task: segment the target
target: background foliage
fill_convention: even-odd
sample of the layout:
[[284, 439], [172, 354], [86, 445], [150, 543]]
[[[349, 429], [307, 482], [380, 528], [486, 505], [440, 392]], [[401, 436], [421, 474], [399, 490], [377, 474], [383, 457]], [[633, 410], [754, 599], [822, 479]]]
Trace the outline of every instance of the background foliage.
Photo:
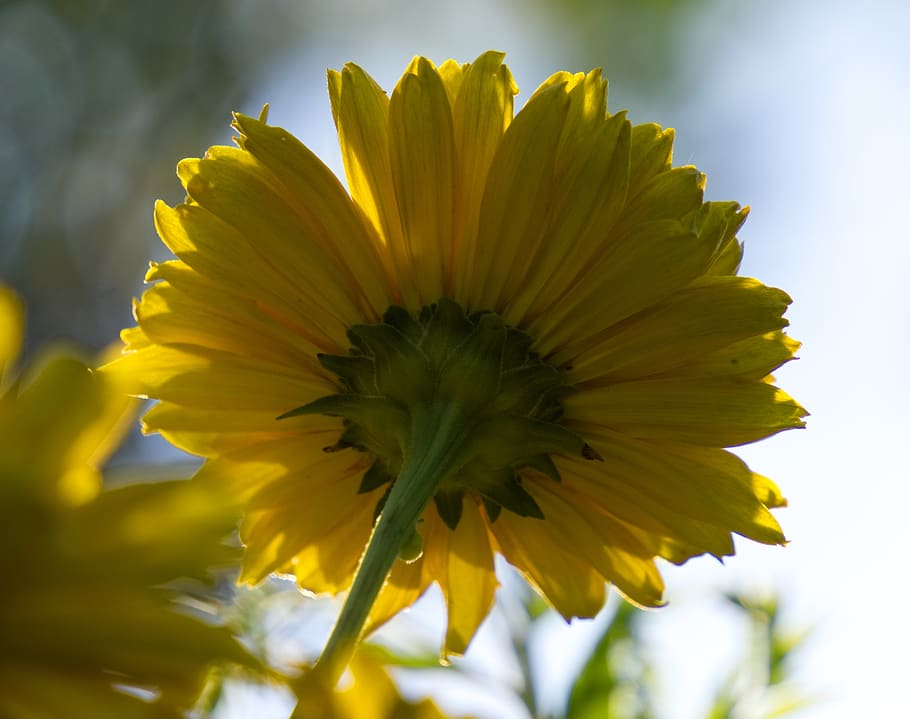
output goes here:
[[[885, 714], [901, 701], [902, 669], [884, 650], [884, 638], [910, 636], [907, 613], [876, 598], [899, 596], [910, 586], [898, 572], [908, 486], [902, 448], [910, 425], [903, 408], [910, 397], [905, 371], [910, 313], [903, 290], [910, 245], [899, 209], [905, 199], [899, 159], [910, 151], [903, 125], [910, 109], [905, 82], [910, 65], [904, 34], [910, 11], [899, 1], [730, 3], [723, 0], [598, 0], [429, 3], [292, 0], [137, 0], [0, 0], [0, 278], [24, 295], [29, 315], [26, 355], [32, 357], [48, 342], [67, 339], [93, 355], [129, 323], [129, 300], [139, 292], [147, 260], [163, 258], [150, 221], [153, 198], [180, 201], [175, 161], [227, 140], [230, 109], [256, 114], [263, 101], [272, 101], [272, 115], [336, 167], [322, 68], [355, 59], [388, 85], [413, 53], [467, 60], [491, 46], [506, 50], [525, 97], [552, 69], [603, 66], [610, 81], [612, 109], [629, 107], [634, 121], [656, 120], [678, 128], [677, 162], [695, 162], [709, 174], [708, 196], [749, 202], [754, 210], [745, 229], [747, 271], [792, 290], [794, 333], [807, 345], [787, 384], [816, 414], [806, 437], [781, 439], [772, 449], [748, 449], [748, 460], [781, 480], [793, 507], [781, 518], [793, 544], [765, 560], [749, 549], [723, 569], [699, 563], [691, 581], [670, 577], [671, 608], [657, 613], [609, 612], [585, 627], [562, 628], [531, 605], [517, 627], [519, 589], [503, 590], [504, 609], [484, 629], [474, 652], [452, 673], [455, 709], [465, 681], [499, 700], [471, 699], [481, 716], [588, 716], [606, 704], [616, 717], [771, 716], [807, 696], [781, 679], [795, 676], [818, 700], [800, 711], [805, 718]], [[337, 605], [303, 599], [281, 582], [232, 597], [227, 579], [220, 589], [225, 614], [258, 654], [281, 667], [316, 653]], [[410, 650], [424, 641], [434, 662], [433, 598], [390, 630], [388, 662], [413, 667], [393, 671], [413, 696], [439, 684], [435, 673], [399, 651], [403, 635]], [[218, 717], [289, 713], [289, 695], [236, 681], [208, 697]], [[106, 476], [110, 485], [150, 474], [138, 461], [187, 461], [156, 442], [134, 438]], [[793, 667], [794, 627], [819, 627]], [[857, 611], [857, 590], [864, 592], [876, 611]], [[515, 651], [499, 652], [494, 639], [508, 638]], [[719, 590], [734, 593], [737, 600], [716, 599]]]

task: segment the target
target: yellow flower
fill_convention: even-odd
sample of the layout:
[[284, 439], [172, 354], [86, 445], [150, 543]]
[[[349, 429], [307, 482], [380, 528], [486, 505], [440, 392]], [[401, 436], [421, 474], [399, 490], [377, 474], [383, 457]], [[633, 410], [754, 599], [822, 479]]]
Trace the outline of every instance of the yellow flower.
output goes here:
[[[226, 629], [205, 624], [178, 608], [174, 601], [178, 593], [161, 585], [182, 578], [204, 579], [209, 566], [226, 564], [235, 552], [221, 541], [232, 529], [235, 514], [194, 483], [184, 481], [132, 486], [101, 492], [100, 467], [135, 418], [136, 404], [109, 378], [102, 378], [76, 359], [54, 354], [16, 383], [5, 370], [5, 390], [0, 398], [0, 519], [5, 537], [0, 563], [4, 583], [0, 598], [0, 717], [82, 717], [126, 719], [180, 717], [194, 703], [214, 662], [232, 661], [255, 667], [253, 659], [236, 643]], [[22, 334], [21, 305], [9, 289], [0, 286], [0, 371], [15, 363]]]
[[351, 661], [347, 681], [336, 687], [332, 677], [317, 669], [308, 671], [299, 678], [289, 682], [298, 699], [292, 719], [403, 719], [447, 719], [447, 715], [442, 712], [431, 699], [424, 699], [416, 703], [408, 702], [400, 695], [383, 662], [383, 652], [377, 647], [362, 645]]
[[132, 378], [134, 391], [160, 400], [143, 421], [178, 446], [208, 458], [200, 474], [246, 502], [244, 580], [255, 582], [274, 571], [293, 572], [304, 590], [335, 593], [355, 585], [335, 632], [339, 643], [358, 637], [367, 610], [371, 629], [414, 601], [434, 581], [442, 587], [448, 606], [447, 652], [463, 653], [494, 599], [494, 552], [518, 567], [566, 618], [594, 615], [604, 602], [605, 581], [643, 607], [662, 604], [663, 584], [654, 558], [681, 563], [695, 554], [732, 555], [732, 532], [769, 545], [786, 541], [769, 509], [785, 504], [777, 487], [724, 449], [803, 425], [804, 409], [770, 382], [769, 373], [792, 357], [797, 344], [783, 334], [788, 295], [736, 274], [742, 249], [734, 236], [747, 212], [734, 202], [703, 202], [704, 176], [693, 167], [671, 167], [672, 131], [606, 112], [606, 85], [599, 73], [552, 75], [513, 118], [515, 85], [500, 53], [488, 52], [469, 65], [415, 58], [389, 97], [355, 64], [329, 73], [329, 87], [350, 193], [308, 149], [283, 130], [238, 114], [239, 148], [217, 147], [178, 166], [189, 199], [173, 209], [159, 202], [155, 216], [160, 237], [179, 259], [152, 266], [147, 278], [155, 283], [135, 306], [138, 327], [124, 331], [125, 355], [109, 369]]

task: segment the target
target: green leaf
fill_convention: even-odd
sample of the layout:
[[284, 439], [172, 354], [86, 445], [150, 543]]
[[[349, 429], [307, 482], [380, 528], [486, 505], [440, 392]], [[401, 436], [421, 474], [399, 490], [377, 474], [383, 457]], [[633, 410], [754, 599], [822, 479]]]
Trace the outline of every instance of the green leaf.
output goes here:
[[[654, 719], [650, 696], [647, 692], [647, 676], [650, 671], [650, 666], [643, 656], [641, 644], [635, 628], [638, 610], [623, 601], [611, 622], [605, 629], [574, 684], [569, 698], [565, 719]], [[635, 699], [631, 702], [626, 701], [630, 695]], [[618, 650], [625, 649], [620, 658]]]

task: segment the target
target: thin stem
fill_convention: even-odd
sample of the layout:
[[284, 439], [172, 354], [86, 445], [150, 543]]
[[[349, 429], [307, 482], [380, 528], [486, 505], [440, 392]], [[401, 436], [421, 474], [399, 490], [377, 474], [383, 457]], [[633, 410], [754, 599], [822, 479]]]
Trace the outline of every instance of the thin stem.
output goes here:
[[333, 685], [339, 679], [355, 650], [372, 607], [395, 562], [402, 544], [409, 536], [441, 482], [452, 470], [452, 459], [457, 450], [465, 429], [460, 409], [452, 405], [429, 404], [416, 407], [412, 413], [410, 437], [402, 468], [393, 486], [371, 536], [357, 572], [351, 589], [318, 663], [330, 673]]

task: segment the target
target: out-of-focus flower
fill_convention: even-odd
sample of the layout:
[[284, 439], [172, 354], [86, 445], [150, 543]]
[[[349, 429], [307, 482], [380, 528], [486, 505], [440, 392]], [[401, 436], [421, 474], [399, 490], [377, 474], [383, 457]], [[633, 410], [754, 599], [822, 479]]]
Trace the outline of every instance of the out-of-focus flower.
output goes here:
[[388, 672], [378, 648], [363, 645], [353, 658], [348, 668], [348, 674], [337, 687], [333, 676], [318, 669], [307, 671], [299, 678], [289, 683], [299, 699], [291, 719], [395, 719], [448, 719], [432, 700], [424, 699], [417, 702], [409, 702], [402, 697]]
[[448, 605], [447, 652], [463, 652], [494, 599], [493, 552], [501, 552], [567, 617], [594, 615], [603, 604], [605, 580], [638, 605], [660, 606], [664, 587], [654, 557], [679, 563], [704, 552], [720, 557], [734, 553], [731, 532], [771, 545], [786, 541], [769, 509], [785, 504], [777, 487], [724, 449], [802, 425], [803, 408], [769, 381], [769, 373], [792, 357], [798, 344], [783, 334], [788, 295], [736, 274], [742, 251], [735, 235], [747, 212], [734, 202], [703, 202], [704, 176], [692, 166], [671, 167], [672, 131], [606, 112], [606, 85], [599, 72], [552, 75], [513, 118], [514, 83], [500, 53], [488, 52], [469, 65], [415, 58], [389, 96], [355, 64], [329, 74], [329, 89], [351, 195], [317, 158], [286, 131], [237, 115], [238, 148], [216, 147], [178, 167], [189, 198], [178, 207], [156, 206], [158, 234], [179, 259], [152, 266], [147, 278], [155, 283], [135, 306], [138, 326], [124, 331], [125, 353], [109, 370], [132, 381], [133, 391], [161, 400], [145, 417], [145, 428], [208, 460], [200, 474], [246, 502], [244, 579], [255, 582], [274, 571], [293, 572], [304, 590], [336, 593], [355, 584], [335, 634], [349, 639], [387, 619], [437, 581]]
[[136, 485], [102, 492], [99, 468], [116, 446], [138, 409], [112, 378], [101, 376], [76, 359], [56, 353], [14, 382], [8, 375], [18, 353], [22, 322], [20, 305], [8, 288], [0, 288], [0, 368], [7, 370], [0, 405], [0, 524], [3, 528], [4, 550], [0, 556], [3, 589], [0, 593], [0, 717], [82, 717], [122, 719], [137, 717], [179, 717], [195, 702], [214, 663], [229, 662], [255, 667], [256, 663], [226, 629], [201, 620], [174, 601], [180, 596], [173, 583], [206, 579], [210, 567], [223, 566], [235, 559], [236, 551], [223, 541], [235, 524], [236, 510], [215, 500], [203, 487], [183, 481]]

